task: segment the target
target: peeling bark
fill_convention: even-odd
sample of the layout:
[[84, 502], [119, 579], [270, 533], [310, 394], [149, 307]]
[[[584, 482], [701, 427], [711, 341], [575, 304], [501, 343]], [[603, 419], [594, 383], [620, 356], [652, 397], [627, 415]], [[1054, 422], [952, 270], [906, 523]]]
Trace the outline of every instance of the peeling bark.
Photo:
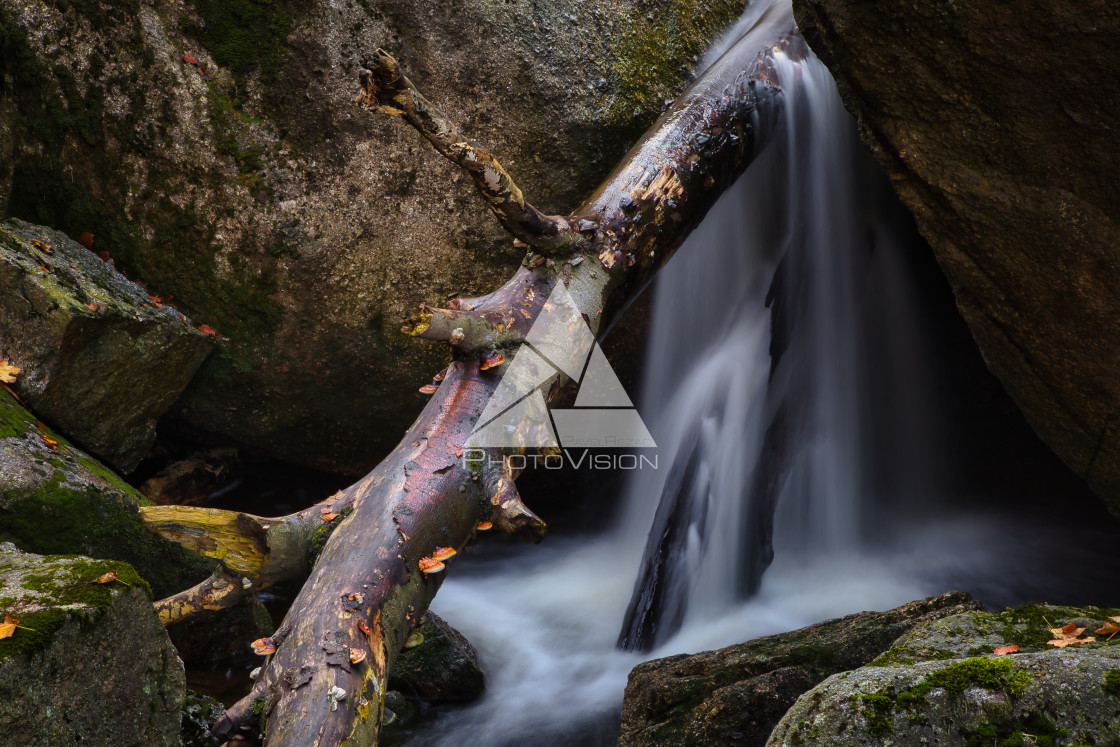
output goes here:
[[[539, 541], [546, 527], [519, 498], [506, 452], [490, 448], [482, 461], [462, 458], [472, 429], [557, 282], [565, 285], [597, 337], [672, 254], [715, 201], [763, 147], [762, 139], [781, 110], [772, 55], [800, 56], [804, 49], [788, 16], [773, 11], [742, 39], [666, 113], [592, 197], [570, 216], [545, 216], [528, 204], [507, 171], [420, 94], [384, 51], [367, 58], [359, 103], [404, 118], [442, 153], [470, 173], [490, 208], [516, 239], [532, 247], [521, 268], [499, 290], [479, 298], [458, 300], [447, 310], [423, 309], [404, 326], [411, 335], [452, 342], [452, 360], [434, 395], [400, 444], [372, 473], [334, 497], [332, 505], [352, 507], [330, 536], [273, 642], [277, 649], [266, 660], [250, 695], [234, 706], [216, 728], [217, 735], [233, 740], [263, 734], [265, 744], [292, 746], [377, 743], [387, 678], [395, 656], [420, 621], [447, 570], [424, 574], [418, 565], [438, 547], [462, 549], [473, 540], [482, 521]], [[164, 617], [181, 619], [236, 592], [214, 594], [215, 583], [261, 585], [301, 573], [299, 543], [309, 543], [318, 509], [280, 518], [163, 513], [147, 508], [145, 516], [155, 529], [223, 562], [219, 576], [175, 598], [183, 612], [168, 611]], [[505, 363], [483, 370], [479, 360], [501, 351]], [[560, 389], [558, 379], [549, 392], [549, 399]]]

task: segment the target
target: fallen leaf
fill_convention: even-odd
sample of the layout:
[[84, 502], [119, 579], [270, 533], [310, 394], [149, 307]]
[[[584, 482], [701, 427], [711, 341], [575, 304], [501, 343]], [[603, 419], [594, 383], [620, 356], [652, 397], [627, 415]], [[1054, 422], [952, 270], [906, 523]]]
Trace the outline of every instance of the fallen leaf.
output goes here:
[[127, 586], [131, 585], [119, 578], [117, 571], [111, 570], [97, 577], [94, 581], [94, 583], [103, 584], [110, 583], [117, 581]]
[[205, 324], [200, 324], [198, 330], [211, 337], [216, 337], [217, 333], [214, 329]]
[[92, 250], [94, 239], [94, 235], [89, 232], [82, 232], [78, 238], [78, 243], [88, 249]]
[[18, 402], [22, 404], [23, 400], [19, 396], [11, 387], [6, 384], [0, 384], [5, 391]]
[[90, 310], [97, 311], [99, 308], [99, 304], [96, 302], [92, 302], [88, 304], [86, 304], [87, 308], [92, 309]]
[[1098, 629], [1094, 630], [1094, 633], [1100, 635], [1107, 635], [1111, 636], [1120, 631], [1120, 625], [1110, 621], [1105, 621]]
[[1120, 623], [1120, 615], [1116, 616], [1113, 616], [1109, 618], [1110, 620], [1115, 622]]
[[1012, 644], [1007, 646], [997, 648], [992, 652], [997, 656], [1002, 656], [1013, 653], [1019, 652], [1020, 648], [1017, 644]]
[[110, 259], [110, 254], [108, 250], [103, 250], [98, 253], [99, 258], [104, 262], [108, 262]]
[[531, 315], [529, 312], [524, 309], [519, 309], [519, 311], [525, 319], [530, 319]]
[[325, 513], [320, 516], [324, 522], [328, 522], [332, 521], [340, 515], [334, 512]]
[[37, 419], [35, 423], [37, 429], [41, 431], [41, 432], [45, 432], [46, 431], [46, 427], [41, 421]]
[[188, 54], [183, 54], [182, 58], [185, 63], [192, 65], [197, 65], [199, 62], [198, 58]]
[[46, 267], [42, 265], [40, 265], [37, 267], [45, 272], [50, 273], [50, 270]]
[[357, 620], [357, 626], [362, 633], [366, 635], [370, 635], [371, 631], [370, 627], [362, 620]]
[[1061, 638], [1048, 641], [1047, 644], [1048, 645], [1060, 648], [1064, 646], [1091, 643], [1096, 641], [1095, 637], [1090, 636], [1090, 637], [1082, 639], [1077, 639]]
[[21, 372], [21, 368], [13, 365], [6, 359], [0, 359], [0, 382], [9, 383], [15, 383], [16, 375]]
[[1085, 632], [1086, 628], [1082, 627], [1080, 628], [1073, 624], [1069, 624], [1059, 628], [1049, 628], [1050, 632], [1058, 639], [1076, 639]]
[[4, 623], [0, 623], [0, 639], [10, 638], [14, 633], [17, 627], [19, 620], [8, 615], [5, 615]]
[[49, 254], [53, 252], [49, 244], [44, 241], [40, 240], [34, 240], [30, 243], [35, 247]]

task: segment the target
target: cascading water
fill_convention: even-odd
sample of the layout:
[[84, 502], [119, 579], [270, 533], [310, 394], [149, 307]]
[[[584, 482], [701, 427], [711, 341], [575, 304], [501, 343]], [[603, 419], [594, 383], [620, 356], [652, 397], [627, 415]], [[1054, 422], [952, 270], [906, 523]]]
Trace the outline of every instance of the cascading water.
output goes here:
[[[1052, 580], [1012, 582], [1039, 567], [1025, 538], [1034, 531], [939, 507], [942, 445], [927, 340], [904, 237], [910, 228], [884, 178], [861, 145], [825, 68], [813, 57], [802, 62], [778, 61], [785, 116], [772, 146], [719, 202], [658, 280], [640, 409], [658, 444], [659, 469], [632, 472], [616, 527], [592, 537], [550, 537], [541, 547], [484, 546], [459, 563], [431, 606], [476, 645], [489, 680], [482, 702], [444, 714], [410, 737], [412, 745], [614, 744], [627, 671], [641, 659], [725, 645], [865, 609], [881, 609], [952, 588], [967, 588], [1000, 603], [1038, 595]], [[728, 37], [731, 42], [775, 3], [754, 3]]]

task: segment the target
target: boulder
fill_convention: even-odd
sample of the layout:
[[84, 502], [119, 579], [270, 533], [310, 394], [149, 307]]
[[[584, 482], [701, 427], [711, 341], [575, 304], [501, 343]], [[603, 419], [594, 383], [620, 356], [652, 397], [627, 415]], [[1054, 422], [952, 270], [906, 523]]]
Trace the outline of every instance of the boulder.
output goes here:
[[396, 659], [388, 681], [389, 688], [409, 698], [431, 702], [476, 700], [485, 690], [485, 680], [475, 649], [464, 636], [435, 614], [429, 611], [417, 632], [422, 636], [422, 643], [403, 649]]
[[[0, 613], [19, 620], [12, 636], [0, 640], [0, 744], [14, 747], [35, 744], [178, 745], [181, 711], [185, 690], [184, 668], [154, 610], [148, 585], [126, 563], [73, 556], [41, 556], [21, 552], [9, 543], [0, 544]], [[99, 584], [98, 579], [113, 570], [118, 580]]]
[[126, 474], [136, 467], [155, 440], [155, 423], [182, 392], [212, 347], [212, 340], [172, 307], [153, 300], [142, 287], [128, 280], [110, 265], [59, 231], [13, 219], [0, 225], [0, 355], [23, 369], [13, 387], [33, 411], [96, 456]]
[[446, 364], [447, 348], [407, 338], [398, 332], [403, 319], [421, 302], [438, 305], [453, 295], [490, 293], [522, 260], [464, 177], [401, 122], [357, 110], [351, 102], [361, 55], [382, 46], [397, 56], [414, 81], [473, 137], [493, 149], [535, 203], [547, 212], [569, 210], [581, 202], [684, 84], [704, 49], [745, 8], [744, 0], [561, 0], [545, 3], [462, 0], [451, 11], [415, 0], [259, 3], [255, 0], [125, 0], [115, 3], [0, 0], [0, 56], [5, 62], [0, 101], [0, 213], [56, 226], [74, 237], [86, 232], [129, 273], [226, 338], [172, 412], [191, 424], [268, 455], [334, 471], [364, 474], [398, 439], [424, 401], [417, 388]]
[[187, 690], [182, 709], [182, 720], [178, 747], [221, 747], [223, 741], [212, 735], [211, 729], [225, 713], [225, 709], [220, 702], [211, 697]]
[[762, 745], [788, 708], [806, 691], [831, 674], [862, 666], [888, 650], [898, 637], [918, 624], [982, 607], [964, 592], [952, 592], [910, 603], [886, 612], [865, 612], [820, 623], [799, 630], [758, 639], [719, 650], [690, 655], [678, 655], [641, 663], [631, 671], [625, 692], [619, 745], [630, 747], [661, 745]]
[[141, 521], [137, 507], [146, 500], [111, 471], [69, 443], [67, 439], [46, 426], [40, 428], [34, 416], [21, 407], [10, 394], [0, 389], [0, 540], [12, 541], [25, 551], [47, 554], [74, 553], [129, 562], [148, 580], [160, 598], [185, 589], [209, 575], [214, 563], [152, 533]]
[[[965, 747], [994, 744], [1004, 747], [1032, 744], [1061, 746], [1083, 744], [1120, 746], [1120, 646], [1103, 636], [1089, 643], [1089, 637], [1120, 609], [1032, 605], [998, 612], [968, 611], [928, 621], [904, 633], [887, 652], [865, 667], [831, 677], [800, 697], [772, 733], [766, 747], [794, 745], [934, 744]], [[1057, 635], [1050, 629], [1073, 624], [1080, 643], [1057, 648], [1047, 644]], [[994, 651], [1013, 644], [1019, 648], [1007, 655], [995, 656]]]
[[830, 68], [848, 107], [858, 115], [862, 135], [886, 167], [902, 200], [914, 215], [955, 292], [957, 304], [986, 361], [1039, 435], [1120, 516], [1120, 339], [1114, 324], [1120, 313], [1120, 215], [1116, 210], [1115, 178], [1120, 162], [1115, 136], [1120, 129], [1120, 6], [1100, 0], [1086, 4], [1039, 0], [1026, 8], [1014, 3], [870, 3], [851, 0], [794, 0], [795, 16], [810, 46]]

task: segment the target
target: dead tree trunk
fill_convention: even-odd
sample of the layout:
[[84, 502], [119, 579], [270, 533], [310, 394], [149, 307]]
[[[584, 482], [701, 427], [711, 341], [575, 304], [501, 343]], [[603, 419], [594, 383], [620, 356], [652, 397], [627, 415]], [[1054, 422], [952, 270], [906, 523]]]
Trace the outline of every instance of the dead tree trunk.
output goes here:
[[[387, 677], [394, 659], [438, 589], [444, 573], [419, 570], [437, 548], [463, 549], [488, 522], [539, 541], [545, 525], [520, 499], [506, 458], [513, 450], [490, 449], [482, 462], [462, 458], [471, 431], [556, 283], [564, 283], [596, 337], [666, 261], [721, 194], [756, 155], [781, 108], [773, 54], [803, 55], [804, 49], [788, 16], [773, 11], [739, 42], [661, 118], [592, 197], [570, 216], [548, 216], [533, 208], [494, 157], [468, 139], [403, 76], [395, 60], [380, 51], [366, 60], [358, 101], [368, 108], [403, 117], [442, 153], [470, 173], [493, 212], [528, 253], [520, 270], [501, 288], [488, 296], [451, 302], [449, 309], [422, 308], [404, 327], [407, 334], [450, 343], [452, 359], [433, 396], [398, 447], [365, 478], [313, 509], [275, 519], [186, 507], [145, 508], [146, 519], [155, 530], [222, 561], [221, 568], [203, 584], [156, 604], [169, 624], [201, 611], [230, 605], [245, 594], [279, 580], [311, 573], [276, 635], [259, 647], [268, 655], [250, 694], [230, 709], [215, 731], [230, 741], [263, 735], [266, 745], [375, 745], [379, 734]], [[316, 561], [312, 547], [323, 545]]]

